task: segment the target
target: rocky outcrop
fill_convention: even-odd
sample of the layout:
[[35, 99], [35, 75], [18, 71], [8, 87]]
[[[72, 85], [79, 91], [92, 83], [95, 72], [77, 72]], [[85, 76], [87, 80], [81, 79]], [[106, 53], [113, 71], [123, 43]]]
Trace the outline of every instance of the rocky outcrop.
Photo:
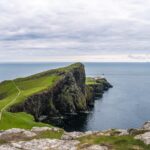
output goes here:
[[86, 87], [86, 97], [88, 104], [88, 106], [92, 106], [93, 108], [95, 99], [101, 98], [102, 97], [104, 92], [108, 90], [108, 89], [113, 87], [105, 78], [95, 77], [96, 78], [91, 78], [89, 79], [93, 81], [93, 83], [91, 84], [87, 84]]
[[66, 141], [54, 139], [53, 140], [49, 139], [34, 139], [30, 141], [26, 141], [14, 142], [10, 144], [6, 144], [1, 146], [0, 147], [1, 150], [21, 150], [19, 149], [28, 150], [77, 150], [77, 144], [79, 144], [79, 141]]
[[[87, 132], [67, 132], [63, 133], [62, 131], [63, 130], [59, 128], [39, 127], [34, 127], [30, 130], [19, 129], [15, 128], [4, 131], [1, 131], [0, 136], [0, 149], [3, 150], [17, 150], [21, 149], [32, 150], [46, 150], [50, 149], [55, 150], [78, 150], [79, 148], [80, 141], [76, 139], [84, 136], [92, 135], [98, 132], [91, 132], [93, 131]], [[95, 144], [91, 145], [84, 144], [80, 146], [80, 149], [84, 150], [88, 149], [89, 150], [107, 150], [107, 148], [106, 146], [96, 145]], [[57, 139], [45, 138], [43, 133], [47, 133], [45, 134], [48, 135], [53, 134], [55, 137], [55, 134], [62, 133], [61, 139]], [[69, 136], [73, 138], [70, 139], [65, 139], [65, 136]]]
[[[0, 131], [0, 150], [17, 150], [21, 149], [30, 150], [46, 150], [50, 149], [55, 150], [107, 150], [115, 149], [114, 145], [117, 146], [117, 142], [120, 147], [120, 142], [122, 141], [121, 146], [125, 146], [128, 144], [133, 144], [133, 149], [142, 149], [144, 148], [138, 146], [136, 142], [139, 142], [139, 145], [143, 146], [147, 149], [149, 149], [150, 148], [149, 143], [150, 145], [150, 132], [149, 125], [150, 127], [150, 122], [148, 122], [141, 128], [124, 130], [126, 129], [111, 129], [103, 131], [98, 131], [76, 132], [65, 132], [61, 129], [60, 128], [38, 127], [34, 127], [30, 130], [18, 129], [11, 129], [4, 131]], [[124, 142], [121, 139], [127, 139], [127, 138], [131, 139]], [[118, 139], [119, 140], [114, 143], [111, 141]], [[103, 142], [99, 139], [104, 139]], [[82, 139], [86, 139], [87, 140], [82, 140]], [[138, 140], [141, 140], [140, 143]], [[144, 142], [142, 144], [141, 141], [142, 141]], [[106, 143], [105, 141], [106, 138]]]
[[145, 129], [150, 130], [150, 121], [146, 121], [148, 122], [145, 122], [142, 128]]
[[9, 109], [12, 112], [26, 112], [32, 114], [35, 118], [37, 120], [43, 120], [40, 118], [51, 117], [62, 116], [69, 113], [77, 113], [79, 112], [88, 110], [90, 106], [92, 106], [95, 98], [102, 95], [104, 91], [111, 87], [111, 86], [107, 81], [106, 79], [95, 79], [97, 83], [96, 84], [88, 85], [85, 84], [86, 77], [85, 74], [84, 65], [80, 63], [77, 63], [64, 68], [57, 69], [52, 71], [54, 75], [55, 74], [59, 75], [60, 79], [54, 84], [52, 88], [49, 89], [39, 93], [34, 94], [29, 97], [23, 102], [13, 106]]
[[150, 131], [148, 132], [146, 132], [146, 133], [135, 136], [135, 139], [138, 139], [142, 141], [146, 144], [150, 144]]
[[146, 121], [141, 129], [137, 129], [137, 131], [140, 133], [136, 135], [135, 138], [136, 139], [138, 139], [142, 141], [146, 144], [148, 144], [146, 145], [150, 144], [150, 121], [147, 122]]

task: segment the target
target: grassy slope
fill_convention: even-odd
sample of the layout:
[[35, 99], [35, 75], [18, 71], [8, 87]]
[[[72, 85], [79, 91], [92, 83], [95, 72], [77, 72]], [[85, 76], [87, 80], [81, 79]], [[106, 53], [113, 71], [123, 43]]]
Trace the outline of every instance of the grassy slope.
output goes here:
[[12, 113], [5, 111], [3, 114], [2, 120], [1, 120], [0, 124], [0, 128], [1, 130], [5, 130], [11, 128], [19, 128], [30, 129], [34, 126], [40, 126], [38, 127], [46, 126], [50, 127], [52, 126], [42, 123], [35, 122], [33, 116], [30, 115], [23, 112], [17, 113]]
[[[61, 79], [63, 74], [68, 72], [73, 69], [76, 68], [80, 67], [81, 64], [80, 63], [76, 63], [67, 67], [51, 70], [40, 73], [24, 78], [20, 78], [13, 80], [5, 81], [1, 83], [0, 84], [0, 111], [3, 110], [4, 107], [5, 109], [2, 113], [2, 118], [0, 121], [0, 129], [6, 129], [16, 127], [24, 128], [28, 129], [34, 126], [47, 126], [47, 125], [42, 123], [38, 123], [34, 122], [33, 116], [30, 115], [25, 113], [13, 113], [7, 112], [7, 108], [8, 108], [12, 105], [23, 102], [26, 98], [32, 95], [43, 91], [51, 88], [56, 84], [59, 79]], [[19, 88], [20, 92], [19, 96], [17, 96], [19, 91], [18, 90]]]
[[20, 79], [14, 80], [14, 81], [17, 86], [21, 91], [21, 95], [16, 99], [18, 100], [14, 103], [18, 103], [21, 102], [27, 98], [28, 97], [36, 93], [41, 92], [44, 90], [51, 88], [56, 82], [57, 81], [58, 81], [60, 77], [57, 75], [52, 75], [48, 76], [49, 75], [38, 78]]

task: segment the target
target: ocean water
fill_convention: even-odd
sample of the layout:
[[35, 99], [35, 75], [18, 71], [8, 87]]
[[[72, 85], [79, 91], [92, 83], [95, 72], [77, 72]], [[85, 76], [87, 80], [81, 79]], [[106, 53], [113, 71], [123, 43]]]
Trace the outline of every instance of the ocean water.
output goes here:
[[[140, 127], [145, 121], [150, 120], [150, 63], [85, 63], [86, 72], [87, 76], [99, 76], [103, 74], [107, 79], [114, 87], [105, 93], [102, 98], [95, 101], [95, 106], [91, 112], [87, 114], [81, 114], [76, 116], [72, 116], [63, 120], [63, 123], [60, 123], [59, 126], [64, 127], [66, 130], [71, 131], [75, 130], [77, 131], [98, 130], [102, 130], [110, 128], [133, 128]], [[21, 77], [49, 69], [55, 68], [63, 66], [70, 64], [71, 63], [29, 63], [19, 64], [0, 64], [0, 81], [12, 79], [17, 77]]]

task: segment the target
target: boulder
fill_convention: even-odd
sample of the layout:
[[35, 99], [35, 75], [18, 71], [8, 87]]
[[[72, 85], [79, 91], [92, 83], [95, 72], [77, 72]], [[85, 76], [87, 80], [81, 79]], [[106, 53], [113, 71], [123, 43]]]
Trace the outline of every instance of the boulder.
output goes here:
[[11, 128], [13, 129], [9, 129], [0, 133], [0, 140], [7, 140], [9, 141], [16, 140], [24, 139], [34, 137], [37, 135], [35, 133], [27, 130], [15, 128]]
[[88, 131], [86, 132], [66, 132], [62, 135], [61, 139], [64, 140], [71, 140], [85, 136], [86, 136], [98, 133], [99, 132], [93, 131]]
[[4, 145], [0, 145], [0, 150], [20, 150], [20, 149], [13, 147], [10, 145], [6, 144]]
[[66, 132], [62, 135], [61, 139], [64, 140], [72, 140], [80, 137], [84, 135], [84, 133], [82, 132]]
[[150, 144], [150, 132], [146, 132], [146, 133], [135, 136], [135, 139], [138, 139], [142, 141], [146, 144], [148, 144], [146, 145]]
[[[10, 145], [14, 148], [22, 149], [31, 150], [46, 150], [50, 149], [55, 150], [77, 150], [77, 146], [79, 143], [79, 141], [68, 141], [53, 139], [54, 140], [48, 139], [33, 139], [35, 140], [27, 141], [23, 141], [15, 143], [13, 143]], [[0, 148], [1, 150], [1, 146]]]
[[129, 134], [128, 130], [124, 129], [116, 129], [116, 131], [117, 131], [119, 136], [122, 136], [129, 135]]
[[33, 132], [38, 132], [51, 131], [60, 131], [60, 128], [52, 127], [54, 128], [46, 127], [34, 127], [30, 130]]
[[148, 122], [145, 122], [142, 128], [148, 130], [150, 130], [150, 121], [146, 121]]
[[109, 149], [105, 146], [96, 145], [92, 145], [90, 146], [89, 146], [85, 148], [81, 149], [84, 150], [107, 150]]

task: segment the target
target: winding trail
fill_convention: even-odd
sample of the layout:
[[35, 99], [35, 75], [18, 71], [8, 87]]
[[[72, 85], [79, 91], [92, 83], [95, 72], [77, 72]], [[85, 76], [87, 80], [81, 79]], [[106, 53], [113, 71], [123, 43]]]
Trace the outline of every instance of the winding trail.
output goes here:
[[3, 107], [0, 112], [0, 121], [1, 121], [3, 113], [8, 106], [15, 102], [20, 95], [21, 93], [21, 91], [13, 80], [12, 81], [12, 82], [16, 88], [18, 92], [18, 93], [14, 99], [12, 99], [12, 101]]

